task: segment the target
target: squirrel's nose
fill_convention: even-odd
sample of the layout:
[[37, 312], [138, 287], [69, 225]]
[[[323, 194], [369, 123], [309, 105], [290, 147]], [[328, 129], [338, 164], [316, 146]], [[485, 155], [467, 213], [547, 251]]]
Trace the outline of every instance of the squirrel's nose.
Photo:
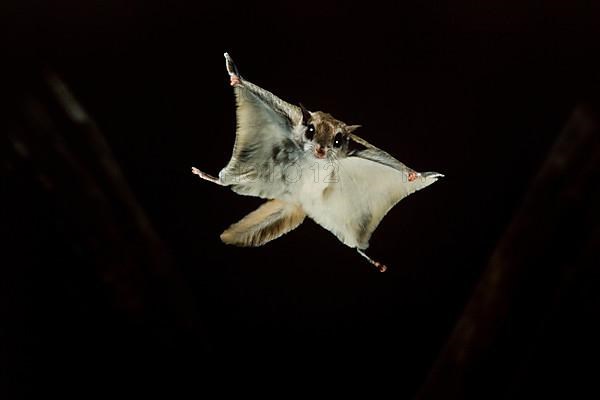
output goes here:
[[320, 144], [317, 144], [315, 148], [315, 155], [319, 158], [324, 158], [326, 154], [326, 148], [321, 146]]

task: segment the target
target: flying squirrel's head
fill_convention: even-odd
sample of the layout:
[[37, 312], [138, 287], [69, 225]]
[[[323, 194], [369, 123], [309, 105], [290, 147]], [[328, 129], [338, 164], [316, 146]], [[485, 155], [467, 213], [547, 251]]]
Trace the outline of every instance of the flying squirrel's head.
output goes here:
[[305, 152], [311, 151], [315, 158], [322, 159], [343, 155], [347, 152], [350, 134], [361, 125], [348, 125], [343, 122], [336, 119], [329, 114], [320, 111], [312, 112], [300, 105], [302, 112], [302, 119], [299, 131], [300, 139]]

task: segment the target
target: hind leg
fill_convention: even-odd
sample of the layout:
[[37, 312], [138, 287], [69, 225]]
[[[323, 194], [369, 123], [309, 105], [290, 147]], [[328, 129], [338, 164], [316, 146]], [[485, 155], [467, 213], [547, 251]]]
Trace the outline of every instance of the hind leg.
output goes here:
[[366, 259], [373, 265], [377, 268], [379, 272], [384, 272], [387, 270], [387, 266], [379, 262], [372, 259], [368, 256], [361, 250], [357, 248], [357, 252]]
[[225, 184], [219, 179], [221, 178], [216, 178], [206, 173], [205, 173], [194, 167], [192, 167], [192, 173], [197, 175], [201, 178], [221, 186], [225, 186]]

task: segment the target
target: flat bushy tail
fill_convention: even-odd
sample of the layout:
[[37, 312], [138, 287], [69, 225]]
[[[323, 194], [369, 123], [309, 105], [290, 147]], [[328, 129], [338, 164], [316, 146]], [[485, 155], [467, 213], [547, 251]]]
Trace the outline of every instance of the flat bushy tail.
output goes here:
[[305, 218], [305, 214], [301, 207], [278, 200], [270, 200], [263, 204], [256, 210], [250, 213], [222, 233], [220, 237], [224, 243], [244, 247], [253, 247], [260, 246], [283, 235], [299, 226]]

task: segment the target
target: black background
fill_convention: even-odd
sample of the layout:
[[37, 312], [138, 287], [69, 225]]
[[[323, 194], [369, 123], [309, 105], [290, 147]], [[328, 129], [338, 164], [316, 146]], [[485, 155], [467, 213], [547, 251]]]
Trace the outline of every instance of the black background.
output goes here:
[[[12, 382], [27, 390], [43, 381], [62, 388], [62, 383], [91, 379], [99, 386], [111, 387], [116, 380], [142, 379], [144, 387], [174, 382], [201, 389], [216, 376], [228, 377], [232, 386], [242, 377], [257, 376], [252, 385], [264, 389], [285, 376], [292, 390], [342, 371], [345, 388], [377, 374], [403, 399], [417, 391], [533, 176], [576, 104], [597, 100], [600, 65], [598, 58], [598, 6], [592, 2], [538, 1], [428, 2], [354, 5], [348, 2], [206, 3], [186, 1], [159, 2], [88, 0], [13, 4], [5, 14], [5, 77], [17, 76], [22, 81], [49, 67], [62, 77], [101, 128], [139, 202], [146, 211], [194, 295], [205, 335], [201, 338], [170, 336], [161, 343], [155, 341], [157, 326], [133, 326], [116, 313], [101, 285], [85, 267], [62, 253], [67, 241], [51, 229], [53, 219], [35, 199], [25, 199], [9, 212], [40, 226], [17, 248], [38, 253], [31, 263], [11, 260], [4, 266], [17, 271], [7, 296], [11, 311], [8, 326], [10, 354], [8, 369]], [[378, 274], [354, 252], [312, 221], [264, 247], [253, 249], [230, 248], [219, 241], [219, 232], [262, 203], [198, 179], [189, 172], [192, 165], [215, 175], [230, 158], [235, 126], [234, 105], [222, 54], [228, 50], [246, 78], [289, 101], [330, 113], [347, 123], [363, 125], [358, 134], [418, 171], [441, 171], [447, 178], [404, 200], [390, 212], [373, 236], [369, 254], [391, 266], [387, 274]]]

